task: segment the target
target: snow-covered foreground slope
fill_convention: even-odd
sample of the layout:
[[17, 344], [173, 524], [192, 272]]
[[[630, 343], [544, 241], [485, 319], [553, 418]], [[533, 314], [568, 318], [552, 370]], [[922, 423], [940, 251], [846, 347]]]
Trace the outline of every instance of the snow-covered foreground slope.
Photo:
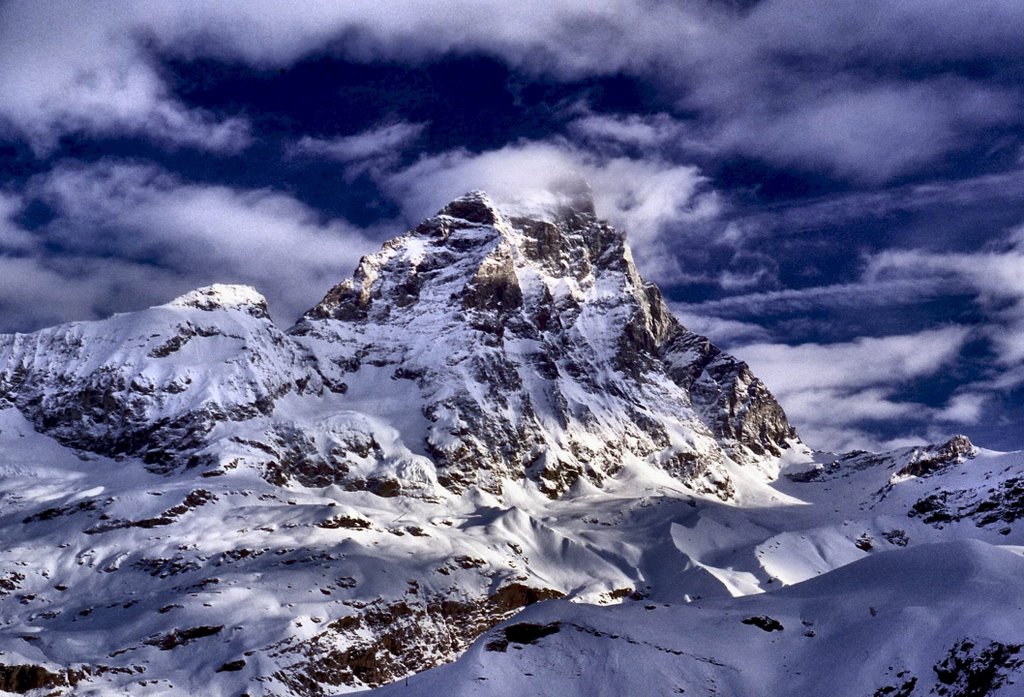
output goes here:
[[1019, 695], [1024, 687], [1024, 561], [1019, 552], [972, 540], [924, 545], [907, 550], [879, 553], [812, 580], [768, 594], [681, 604], [632, 603], [608, 609], [556, 601], [532, 608], [486, 634], [458, 661], [373, 692], [381, 697], [452, 695], [588, 696], [653, 695], [728, 695], [732, 697], [831, 695], [838, 697], [933, 695]]
[[[743, 364], [672, 319], [656, 288], [640, 280], [622, 235], [596, 219], [588, 202], [567, 200], [531, 218], [501, 213], [481, 194], [470, 194], [362, 262], [354, 278], [336, 286], [288, 332], [275, 327], [260, 294], [246, 287], [216, 285], [145, 311], [0, 338], [0, 690], [143, 695], [326, 695], [382, 685], [453, 660], [495, 625], [539, 601], [562, 598], [548, 611], [612, 622], [703, 610], [715, 625], [738, 596], [769, 597], [883, 552], [913, 555], [926, 543], [974, 539], [989, 545], [1024, 545], [1016, 520], [1024, 510], [1024, 456], [981, 451], [962, 438], [928, 448], [837, 456], [812, 452], [800, 442], [771, 393]], [[602, 643], [621, 673], [638, 673], [632, 657]], [[460, 666], [439, 674], [469, 680]]]
[[[388, 682], [453, 659], [483, 633], [527, 604], [560, 596], [595, 606], [585, 610], [556, 603], [542, 622], [528, 614], [509, 621], [547, 624], [583, 614], [577, 624], [612, 633], [629, 624], [651, 644], [682, 650], [704, 635], [683, 620], [696, 617], [701, 628], [736, 624], [732, 596], [751, 596], [749, 615], [767, 614], [783, 622], [787, 642], [800, 636], [806, 618], [823, 637], [826, 613], [808, 614], [773, 598], [789, 583], [781, 598], [802, 597], [800, 588], [818, 588], [817, 607], [844, 606], [847, 590], [832, 598], [829, 584], [849, 563], [889, 559], [884, 566], [860, 566], [873, 592], [898, 594], [919, 611], [886, 616], [915, 633], [932, 627], [931, 613], [953, 612], [958, 604], [981, 618], [1017, 617], [978, 596], [938, 602], [927, 588], [950, 585], [948, 569], [940, 568], [909, 585], [887, 570], [921, 558], [914, 555], [940, 540], [985, 540], [988, 545], [1024, 543], [1008, 511], [995, 526], [974, 518], [936, 523], [913, 511], [926, 491], [953, 491], [952, 481], [979, 493], [1002, 490], [1004, 473], [1022, 470], [1021, 455], [981, 453], [929, 477], [901, 479], [881, 495], [897, 470], [914, 458], [901, 451], [851, 474], [846, 489], [835, 480], [794, 482], [784, 476], [771, 485], [736, 474], [745, 505], [726, 504], [712, 496], [689, 492], [659, 469], [621, 474], [602, 489], [582, 485], [554, 502], [532, 486], [508, 482], [501, 495], [478, 493], [429, 500], [331, 488], [280, 488], [245, 470], [205, 479], [190, 471], [169, 475], [150, 473], [137, 462], [76, 455], [35, 431], [15, 410], [0, 410], [0, 489], [4, 543], [0, 557], [0, 657], [6, 666], [37, 666], [59, 681], [77, 681], [76, 694], [323, 694]], [[639, 657], [625, 640], [582, 650], [587, 675], [614, 674], [613, 685], [649, 674], [662, 651]], [[864, 622], [885, 603], [871, 598], [828, 621], [836, 643]], [[778, 668], [771, 636], [746, 625], [705, 646], [726, 647], [735, 636], [762, 640], [760, 659]], [[952, 613], [945, 624], [972, 640], [991, 639], [1010, 645], [1019, 639], [974, 629], [973, 621]], [[700, 672], [670, 661], [694, 686], [723, 669], [699, 663]], [[469, 694], [482, 683], [458, 670], [445, 674]], [[810, 679], [815, 658], [781, 660]], [[564, 668], [567, 647], [535, 659]], [[746, 651], [694, 652], [727, 663]], [[1009, 575], [1018, 574], [1015, 556], [996, 556]], [[503, 695], [499, 674], [484, 674]], [[952, 546], [945, 558], [973, 548]], [[479, 646], [460, 665], [474, 665]], [[546, 639], [528, 649], [533, 653], [549, 646]], [[667, 621], [647, 627], [664, 612]]]

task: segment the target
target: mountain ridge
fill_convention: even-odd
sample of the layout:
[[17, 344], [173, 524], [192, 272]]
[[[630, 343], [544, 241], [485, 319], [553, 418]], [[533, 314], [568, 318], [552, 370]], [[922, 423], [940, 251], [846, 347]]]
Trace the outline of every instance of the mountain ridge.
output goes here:
[[[556, 496], [583, 475], [596, 484], [616, 470], [622, 449], [657, 460], [683, 478], [706, 478], [705, 486], [730, 497], [727, 474], [714, 464], [729, 456], [746, 463], [777, 455], [797, 439], [777, 401], [745, 365], [684, 328], [671, 315], [656, 287], [641, 281], [623, 235], [597, 220], [591, 203], [557, 207], [548, 218], [506, 218], [483, 193], [474, 192], [457, 199], [409, 233], [385, 243], [381, 251], [362, 260], [353, 277], [335, 286], [285, 334], [271, 322], [263, 297], [248, 287], [216, 285], [195, 290], [150, 311], [150, 337], [168, 335], [144, 356], [128, 356], [114, 344], [106, 360], [97, 355], [77, 386], [64, 378], [85, 369], [74, 361], [89, 326], [106, 335], [130, 320], [117, 319], [100, 326], [80, 323], [0, 340], [0, 398], [19, 407], [41, 429], [78, 448], [109, 455], [134, 454], [164, 470], [203, 458], [203, 442], [192, 442], [182, 431], [210, 432], [219, 420], [237, 422], [272, 413], [276, 401], [285, 396], [344, 392], [366, 363], [393, 367], [391, 377], [414, 382], [424, 395], [425, 440], [405, 445], [432, 458], [443, 486], [457, 488], [480, 484], [497, 490], [500, 478], [525, 475]], [[212, 357], [244, 371], [193, 405], [167, 395], [194, 392], [190, 381], [215, 382], [221, 378], [195, 361], [180, 381], [155, 386], [147, 375], [167, 372], [153, 363], [190, 350], [189, 343], [221, 344]], [[292, 475], [307, 483], [325, 483], [329, 462], [305, 463]], [[224, 327], [210, 325], [211, 315], [164, 316], [241, 309], [254, 321], [229, 319]], [[168, 412], [155, 419], [145, 393], [155, 389]], [[58, 369], [36, 364], [54, 354], [70, 356]], [[662, 393], [661, 413], [645, 404], [650, 389]], [[601, 392], [613, 402], [598, 410], [587, 393]], [[279, 463], [268, 465], [278, 481], [291, 475]], [[432, 350], [442, 344], [452, 350], [445, 365]], [[245, 396], [233, 405], [227, 392], [238, 383]], [[672, 435], [670, 425], [683, 420], [689, 433]], [[74, 426], [92, 411], [98, 412], [86, 430]], [[108, 431], [110, 411], [123, 415]], [[408, 414], [401, 417], [403, 427], [418, 419]], [[595, 436], [613, 445], [594, 447]], [[274, 441], [274, 434], [247, 439]], [[488, 395], [471, 395], [465, 384]], [[124, 428], [138, 412], [138, 425]], [[494, 476], [480, 470], [488, 462]], [[158, 314], [170, 325], [161, 329]]]

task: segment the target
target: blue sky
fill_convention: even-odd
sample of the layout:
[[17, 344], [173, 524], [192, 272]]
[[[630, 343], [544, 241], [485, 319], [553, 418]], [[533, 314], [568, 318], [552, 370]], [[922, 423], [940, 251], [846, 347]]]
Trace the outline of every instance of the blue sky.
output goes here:
[[1024, 122], [1024, 6], [1017, 0], [892, 0], [634, 1], [277, 3], [259, 2], [97, 2], [0, 3], [0, 331], [19, 331], [149, 306], [211, 281], [250, 283], [267, 295], [276, 320], [287, 325], [370, 251], [468, 189], [483, 188], [499, 199], [526, 197], [561, 177], [581, 175], [591, 182], [599, 214], [628, 231], [642, 273], [659, 284], [683, 321], [748, 361], [777, 394], [806, 440], [819, 448], [884, 447], [966, 433], [983, 445], [1006, 450], [1024, 443]]

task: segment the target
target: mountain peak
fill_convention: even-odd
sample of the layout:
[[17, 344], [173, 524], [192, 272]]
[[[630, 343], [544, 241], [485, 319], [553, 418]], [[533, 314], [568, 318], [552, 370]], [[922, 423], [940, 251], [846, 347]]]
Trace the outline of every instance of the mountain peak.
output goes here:
[[452, 201], [439, 211], [438, 215], [461, 219], [469, 222], [487, 225], [494, 225], [500, 218], [500, 214], [494, 203], [485, 192], [478, 190], [472, 190]]
[[576, 177], [554, 181], [544, 192], [519, 201], [513, 208], [520, 207], [520, 216], [557, 220], [561, 220], [578, 216], [593, 220], [597, 218], [592, 188], [586, 180]]
[[545, 189], [534, 191], [527, 195], [505, 196], [493, 196], [481, 190], [472, 190], [451, 201], [438, 212], [437, 216], [445, 216], [483, 225], [494, 225], [503, 219], [510, 220], [519, 219], [555, 223], [575, 219], [593, 222], [597, 219], [593, 193], [589, 183], [579, 177], [555, 181]]
[[199, 288], [182, 295], [168, 303], [168, 306], [192, 308], [205, 311], [226, 310], [242, 310], [255, 317], [268, 319], [269, 315], [266, 298], [252, 287], [245, 285], [215, 283], [211, 285]]
[[385, 242], [380, 251], [362, 258], [352, 278], [343, 281], [329, 291], [321, 302], [305, 314], [303, 319], [365, 320], [377, 308], [381, 320], [427, 296], [438, 294], [450, 300], [457, 297], [470, 306], [501, 298], [500, 307], [515, 307], [521, 294], [520, 282], [537, 273], [549, 282], [570, 278], [578, 291], [593, 284], [602, 270], [614, 269], [629, 274], [634, 284], [639, 282], [624, 235], [596, 218], [588, 184], [575, 180], [526, 199], [498, 203], [484, 191], [472, 190], [448, 203], [435, 215], [425, 220], [408, 233]]
[[684, 328], [672, 316], [657, 287], [644, 282], [634, 264], [624, 234], [596, 218], [588, 186], [576, 181], [523, 204], [499, 204], [478, 190], [459, 197], [407, 234], [397, 237], [361, 261], [353, 277], [338, 284], [291, 330], [291, 335], [344, 354], [319, 364], [321, 372], [332, 385], [362, 380], [366, 364], [397, 379], [413, 379], [425, 400], [419, 412], [427, 421], [424, 447], [438, 470], [438, 482], [456, 492], [472, 486], [500, 492], [502, 479], [532, 478], [546, 494], [559, 495], [583, 477], [596, 484], [618, 471], [629, 458], [668, 472], [696, 488], [729, 500], [734, 492], [723, 464], [730, 457], [737, 462], [768, 462], [796, 439], [779, 404], [745, 365]]

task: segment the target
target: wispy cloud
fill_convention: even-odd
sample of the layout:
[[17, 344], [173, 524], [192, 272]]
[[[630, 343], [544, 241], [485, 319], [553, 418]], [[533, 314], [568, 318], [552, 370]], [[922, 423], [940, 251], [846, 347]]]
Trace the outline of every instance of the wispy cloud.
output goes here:
[[678, 319], [690, 330], [696, 333], [707, 336], [714, 342], [722, 346], [731, 346], [755, 343], [770, 343], [774, 337], [768, 329], [759, 324], [723, 318], [708, 314], [700, 313], [692, 313], [686, 310], [684, 305], [670, 302], [669, 304], [674, 316]]
[[592, 113], [584, 103], [575, 109], [581, 113], [567, 125], [568, 132], [591, 147], [612, 152], [630, 148], [653, 154], [658, 152], [713, 153], [713, 145], [705, 139], [695, 136], [693, 124], [688, 124], [665, 113], [649, 114], [614, 114]]
[[853, 307], [884, 307], [913, 302], [919, 299], [954, 293], [967, 287], [961, 282], [951, 286], [949, 282], [933, 277], [920, 278], [905, 278], [882, 280], [863, 280], [851, 283], [785, 289], [734, 295], [720, 299], [690, 304], [678, 303], [679, 310], [695, 314], [703, 313], [718, 316], [805, 313], [812, 310], [830, 309], [834, 310]]
[[971, 253], [936, 252], [921, 250], [887, 250], [871, 257], [865, 276], [872, 281], [889, 282], [909, 278], [931, 278], [937, 282], [965, 286], [972, 289], [990, 319], [985, 331], [1003, 366], [1012, 368], [1024, 364], [1024, 226], [1009, 232], [1002, 247]]
[[426, 124], [418, 123], [399, 122], [385, 125], [352, 135], [330, 138], [323, 138], [304, 136], [289, 147], [288, 151], [290, 155], [295, 156], [326, 158], [346, 164], [350, 172], [360, 172], [370, 168], [382, 169], [394, 166], [398, 161], [401, 152], [413, 145], [423, 132]]
[[[747, 245], [759, 239], [798, 236], [810, 230], [868, 222], [891, 220], [902, 214], [919, 214], [924, 211], [937, 210], [959, 211], [977, 205], [998, 206], [1024, 199], [1024, 168], [985, 174], [953, 180], [941, 180], [862, 191], [844, 192], [827, 196], [753, 207], [734, 212], [730, 217], [729, 237], [732, 244]], [[990, 236], [986, 232], [980, 239]]]
[[591, 185], [598, 214], [629, 233], [639, 262], [651, 277], [670, 275], [673, 269], [665, 265], [672, 257], [664, 252], [666, 230], [710, 220], [719, 214], [721, 204], [718, 196], [695, 167], [675, 165], [654, 159], [594, 156], [560, 141], [526, 142], [476, 154], [460, 150], [422, 158], [410, 167], [383, 176], [382, 184], [397, 200], [402, 201], [409, 221], [415, 221], [434, 212], [447, 201], [471, 189], [485, 189], [495, 200], [518, 207], [563, 181], [582, 178]]
[[[342, 221], [327, 219], [288, 195], [269, 190], [245, 190], [186, 182], [155, 167], [104, 161], [95, 165], [63, 166], [32, 180], [20, 203], [8, 196], [5, 200], [7, 218], [0, 230], [0, 305], [8, 309], [4, 317], [6, 329], [31, 327], [43, 323], [88, 318], [166, 301], [186, 290], [217, 281], [253, 284], [270, 298], [275, 315], [287, 323], [318, 300], [326, 289], [349, 275], [360, 257], [377, 246], [368, 233]], [[29, 199], [38, 199], [50, 206], [56, 218], [32, 232], [20, 228], [12, 219]], [[43, 298], [43, 302], [30, 302], [31, 297]]]
[[807, 441], [816, 446], [880, 448], [882, 444], [862, 428], [866, 423], [899, 419], [909, 427], [939, 420], [962, 421], [979, 413], [981, 404], [972, 397], [956, 397], [944, 411], [931, 409], [922, 404], [897, 398], [898, 390], [909, 383], [933, 375], [956, 360], [971, 332], [965, 327], [945, 327], [912, 334], [860, 339], [842, 343], [789, 345], [774, 343], [755, 343], [735, 348], [735, 353], [744, 359], [780, 400], [790, 418]]

